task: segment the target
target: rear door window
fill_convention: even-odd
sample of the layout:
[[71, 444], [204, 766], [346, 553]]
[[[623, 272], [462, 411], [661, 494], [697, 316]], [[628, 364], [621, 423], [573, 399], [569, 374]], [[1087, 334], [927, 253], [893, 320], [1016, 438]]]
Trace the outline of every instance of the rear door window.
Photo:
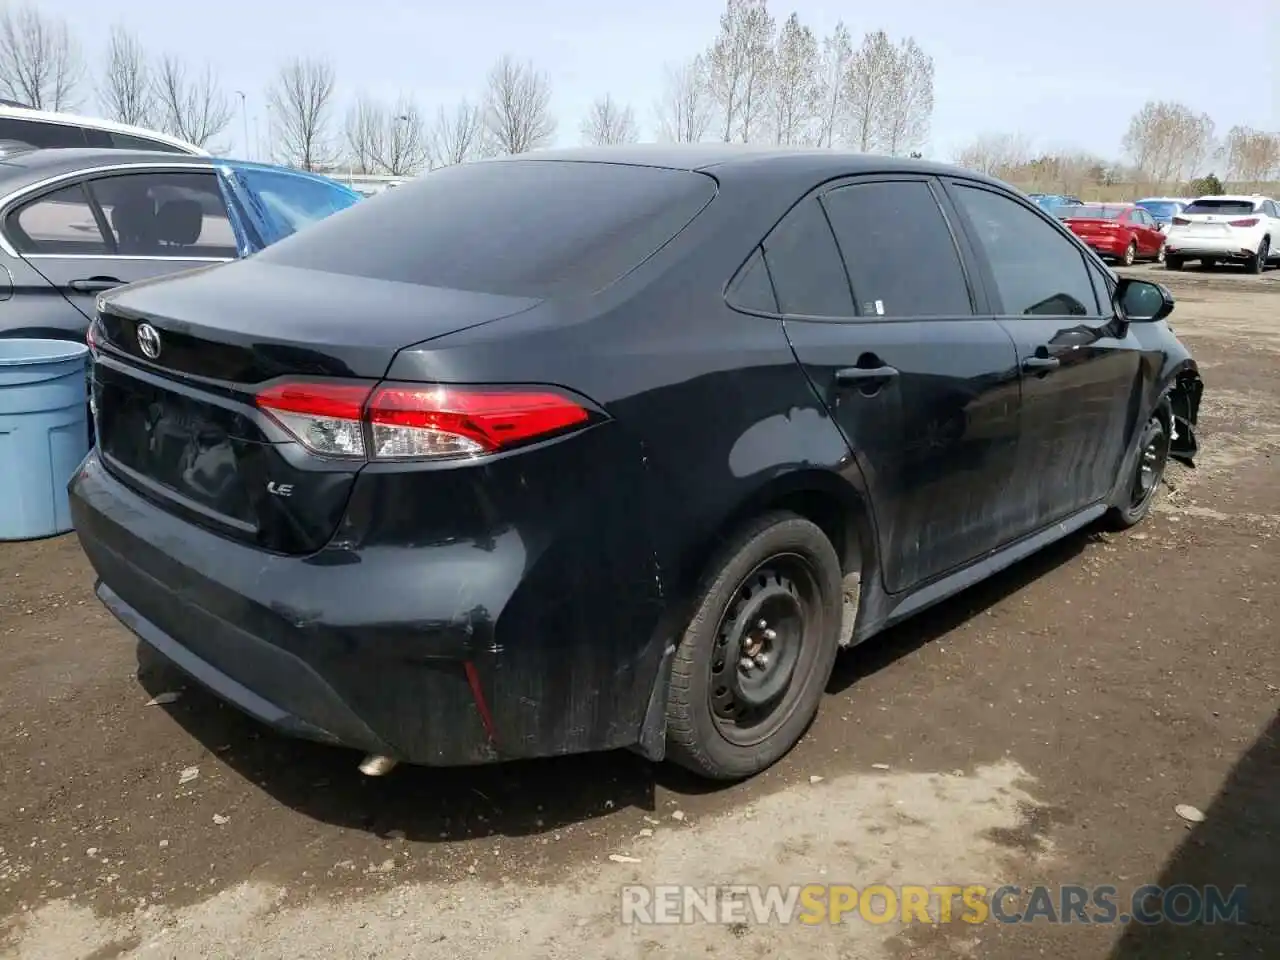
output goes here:
[[320, 221], [256, 255], [263, 261], [335, 273], [487, 293], [537, 298], [583, 295], [598, 291], [632, 270], [684, 229], [714, 197], [717, 185], [711, 177], [688, 171], [604, 163], [522, 160], [500, 160], [450, 166], [425, 174], [397, 188], [354, 205], [343, 216]]
[[234, 258], [237, 254], [236, 238], [216, 175], [211, 172], [189, 172], [148, 171], [136, 173], [104, 176], [89, 181], [89, 188], [105, 215], [120, 255], [174, 258]]
[[847, 318], [856, 315], [847, 277], [831, 228], [817, 197], [809, 197], [796, 205], [770, 233], [763, 243], [764, 256], [776, 295], [779, 312], [798, 316]]
[[865, 317], [929, 317], [970, 316], [973, 310], [955, 239], [930, 187], [925, 181], [887, 181], [852, 184], [826, 193], [822, 199], [845, 262], [858, 314]]

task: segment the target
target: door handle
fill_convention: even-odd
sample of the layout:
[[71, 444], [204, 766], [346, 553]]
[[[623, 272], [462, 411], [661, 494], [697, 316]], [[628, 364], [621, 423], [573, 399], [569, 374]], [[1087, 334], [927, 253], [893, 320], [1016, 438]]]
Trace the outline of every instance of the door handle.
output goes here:
[[100, 277], [96, 278], [71, 280], [68, 285], [70, 289], [83, 293], [93, 293], [105, 291], [121, 285], [123, 281], [113, 278]]
[[1033, 356], [1025, 359], [1022, 364], [1022, 369], [1027, 372], [1033, 372], [1043, 374], [1059, 367], [1060, 363], [1059, 359], [1055, 357], [1049, 357]]
[[836, 384], [844, 386], [879, 381], [884, 381], [898, 376], [899, 372], [896, 368], [885, 365], [877, 367], [851, 367], [838, 370], [835, 375]]

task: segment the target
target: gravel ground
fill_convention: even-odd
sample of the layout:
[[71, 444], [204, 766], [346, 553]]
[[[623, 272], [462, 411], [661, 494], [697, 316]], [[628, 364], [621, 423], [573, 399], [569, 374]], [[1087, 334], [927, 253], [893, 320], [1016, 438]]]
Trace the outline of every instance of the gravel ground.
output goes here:
[[[791, 757], [752, 782], [716, 791], [626, 753], [459, 771], [402, 768], [379, 781], [361, 777], [350, 753], [277, 738], [147, 657], [91, 596], [92, 575], [72, 536], [0, 548], [0, 955], [27, 958], [407, 958], [704, 956], [862, 958], [1151, 958], [1280, 956], [1280, 803], [1280, 656], [1274, 627], [1280, 612], [1280, 472], [1280, 278], [1135, 269], [1170, 284], [1180, 301], [1171, 323], [1200, 359], [1207, 388], [1202, 414], [1203, 460], [1194, 471], [1173, 467], [1154, 516], [1125, 535], [1086, 531], [843, 657], [817, 723]], [[1057, 884], [1250, 884], [1249, 924], [1218, 927], [919, 924], [625, 926], [619, 922], [619, 886], [629, 883]], [[1206, 812], [1194, 827], [1173, 813], [1181, 802]]]

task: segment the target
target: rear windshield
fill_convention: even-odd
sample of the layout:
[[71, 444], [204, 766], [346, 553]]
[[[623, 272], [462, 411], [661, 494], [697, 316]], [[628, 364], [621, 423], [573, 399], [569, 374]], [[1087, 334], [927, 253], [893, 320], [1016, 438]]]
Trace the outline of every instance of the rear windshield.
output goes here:
[[1147, 210], [1153, 217], [1160, 218], [1168, 218], [1178, 214], [1181, 210], [1181, 205], [1172, 201], [1141, 201], [1137, 205]]
[[1060, 208], [1056, 214], [1061, 218], [1099, 219], [1110, 220], [1118, 219], [1128, 208], [1123, 206], [1091, 205], [1076, 205]]
[[1251, 200], [1204, 199], [1195, 201], [1186, 207], [1183, 212], [1187, 214], [1226, 215], [1246, 214], [1254, 212], [1255, 206]]
[[710, 177], [693, 172], [605, 163], [524, 160], [470, 163], [436, 170], [313, 225], [257, 255], [261, 261], [351, 275], [493, 294], [541, 298], [594, 293], [627, 273], [682, 230], [716, 194], [716, 183]]

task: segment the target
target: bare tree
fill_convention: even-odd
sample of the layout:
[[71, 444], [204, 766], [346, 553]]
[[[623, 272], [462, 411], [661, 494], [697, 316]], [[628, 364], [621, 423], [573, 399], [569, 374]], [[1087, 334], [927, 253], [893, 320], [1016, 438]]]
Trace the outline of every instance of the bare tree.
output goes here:
[[832, 148], [844, 124], [847, 102], [845, 94], [846, 78], [853, 55], [851, 35], [842, 21], [838, 21], [832, 33], [824, 39], [820, 80], [822, 101], [818, 144]]
[[271, 108], [271, 140], [274, 154], [288, 164], [307, 170], [318, 170], [333, 163], [334, 154], [330, 131], [332, 100], [336, 83], [334, 67], [329, 61], [301, 57], [284, 64], [268, 93], [268, 102]]
[[866, 152], [881, 148], [885, 114], [893, 95], [893, 83], [897, 57], [892, 43], [884, 30], [866, 34], [861, 44], [850, 60], [845, 79], [845, 97], [848, 107], [849, 139], [859, 151]]
[[157, 107], [150, 66], [146, 53], [138, 39], [119, 25], [112, 28], [104, 58], [103, 73], [98, 85], [98, 98], [101, 108], [109, 118], [123, 123], [141, 126], [151, 126], [156, 120]]
[[664, 86], [663, 93], [656, 106], [659, 133], [662, 139], [680, 143], [699, 142], [706, 136], [714, 119], [714, 105], [709, 94], [708, 67], [705, 58], [700, 55], [688, 62], [680, 64], [667, 64], [664, 70]]
[[883, 103], [879, 121], [880, 128], [878, 139], [883, 150], [892, 155], [913, 151], [927, 141], [934, 105], [934, 66], [932, 58], [925, 53], [912, 38], [908, 38], [895, 50], [890, 72], [889, 95]]
[[22, 102], [38, 109], [61, 111], [73, 109], [77, 104], [77, 90], [84, 74], [82, 58], [65, 20], [47, 15], [30, 6], [7, 8], [0, 14], [0, 89], [6, 98]]
[[620, 104], [608, 93], [591, 105], [588, 115], [583, 121], [581, 130], [584, 143], [595, 145], [610, 145], [636, 142], [640, 138], [633, 110], [629, 105]]
[[526, 152], [544, 145], [555, 135], [556, 123], [550, 112], [550, 84], [546, 74], [535, 69], [531, 62], [519, 62], [509, 55], [502, 55], [490, 70], [486, 97], [485, 126], [494, 146], [500, 153], [513, 154]]
[[817, 128], [817, 121], [824, 98], [820, 80], [817, 38], [810, 28], [801, 24], [797, 14], [792, 13], [781, 29], [774, 54], [771, 90], [771, 120], [776, 142], [785, 145], [820, 142], [820, 132]]
[[1228, 165], [1228, 175], [1231, 180], [1242, 183], [1257, 185], [1270, 180], [1272, 176], [1280, 171], [1280, 134], [1271, 134], [1243, 126], [1233, 126], [1225, 137], [1225, 153]]
[[1013, 174], [1028, 163], [1030, 158], [1030, 148], [1026, 138], [1018, 134], [984, 134], [958, 152], [954, 159], [958, 165], [977, 172], [1006, 179], [1013, 179]]
[[345, 119], [343, 131], [346, 143], [348, 163], [353, 172], [372, 173], [376, 170], [376, 158], [380, 148], [378, 142], [386, 126], [385, 111], [378, 103], [362, 93], [349, 108]]
[[201, 73], [189, 75], [184, 61], [172, 56], [163, 56], [151, 80], [160, 127], [172, 135], [202, 148], [227, 128], [234, 114], [229, 100], [218, 84], [211, 66], [207, 65]]
[[767, 0], [727, 0], [726, 8], [720, 19], [720, 33], [708, 53], [710, 91], [720, 111], [724, 141], [750, 142], [758, 131], [758, 120], [765, 114], [772, 65], [775, 22], [767, 7]]
[[431, 167], [440, 167], [463, 163], [482, 157], [487, 153], [485, 138], [484, 110], [479, 106], [463, 99], [450, 112], [442, 107], [438, 109], [436, 119], [429, 134], [429, 158]]
[[1214, 123], [1207, 114], [1196, 114], [1183, 104], [1166, 101], [1149, 101], [1132, 118], [1122, 143], [1124, 151], [1131, 159], [1145, 181], [1154, 184], [1172, 184], [1196, 175], [1214, 150]]
[[374, 138], [374, 161], [379, 171], [395, 176], [409, 176], [419, 173], [429, 162], [429, 144], [425, 121], [415, 101], [407, 95], [401, 95], [385, 118], [381, 135]]

